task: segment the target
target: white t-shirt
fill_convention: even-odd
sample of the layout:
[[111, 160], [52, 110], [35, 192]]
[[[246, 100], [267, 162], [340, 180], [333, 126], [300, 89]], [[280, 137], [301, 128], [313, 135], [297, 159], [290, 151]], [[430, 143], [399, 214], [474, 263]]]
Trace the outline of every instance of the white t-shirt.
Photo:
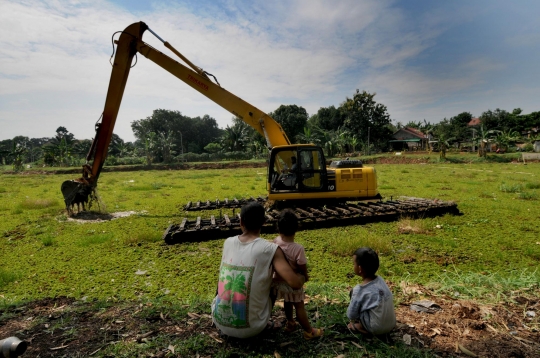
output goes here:
[[266, 326], [271, 314], [270, 288], [272, 280], [272, 263], [277, 245], [260, 238], [243, 244], [236, 235], [227, 239], [224, 244], [218, 283], [218, 293], [212, 305], [212, 315], [214, 323], [224, 334], [239, 338], [245, 338], [254, 336], [260, 333]]

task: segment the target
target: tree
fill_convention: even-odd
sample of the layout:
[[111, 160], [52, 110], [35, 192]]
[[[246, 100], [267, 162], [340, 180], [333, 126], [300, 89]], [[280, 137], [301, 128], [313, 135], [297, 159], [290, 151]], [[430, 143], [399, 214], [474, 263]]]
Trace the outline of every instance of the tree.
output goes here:
[[160, 149], [163, 157], [163, 162], [167, 163], [171, 162], [172, 158], [172, 148], [175, 147], [174, 139], [172, 131], [168, 131], [167, 133], [159, 133], [159, 134], [156, 139], [157, 139], [157, 145]]
[[458, 148], [460, 147], [462, 142], [466, 142], [470, 141], [470, 132], [468, 127], [468, 123], [472, 120], [472, 114], [469, 112], [463, 112], [454, 117], [451, 117], [449, 122], [450, 126], [450, 130], [451, 134], [450, 135], [455, 138], [458, 144]]
[[307, 112], [303, 107], [295, 105], [282, 105], [273, 112], [268, 115], [278, 122], [282, 127], [289, 139], [292, 141], [298, 136], [296, 135], [303, 133], [303, 130], [308, 120], [308, 116]]
[[217, 153], [221, 151], [222, 149], [221, 145], [218, 143], [212, 142], [214, 143], [209, 143], [208, 145], [204, 147], [204, 150], [209, 153]]
[[62, 138], [66, 138], [66, 141], [70, 143], [75, 139], [73, 134], [69, 132], [66, 128], [66, 127], [61, 126], [56, 129], [56, 138], [59, 142]]
[[479, 128], [475, 135], [477, 135], [477, 136], [474, 140], [475, 142], [478, 146], [478, 156], [481, 157], [486, 157], [486, 145], [491, 142], [492, 142], [492, 136], [498, 132], [497, 130], [487, 130], [485, 125], [482, 123]]
[[352, 98], [348, 98], [342, 104], [340, 108], [343, 112], [345, 116], [344, 129], [348, 130], [352, 135], [356, 135], [363, 140], [367, 140], [369, 134], [369, 142], [373, 144], [376, 149], [381, 149], [387, 146], [388, 142], [392, 136], [392, 132], [390, 128], [391, 122], [386, 106], [373, 100], [376, 93], [371, 94], [365, 91], [360, 92], [358, 89]]
[[494, 139], [495, 143], [496, 143], [498, 148], [503, 151], [507, 151], [509, 146], [521, 139], [521, 135], [516, 131], [510, 131], [512, 130], [508, 131], [501, 131], [496, 133], [496, 137]]
[[237, 121], [231, 126], [227, 126], [224, 133], [222, 137], [221, 144], [224, 149], [231, 152], [236, 151], [240, 151], [244, 150], [248, 141], [248, 127], [250, 126], [242, 121]]
[[210, 143], [215, 142], [220, 138], [222, 131], [218, 126], [214, 118], [207, 115], [193, 118], [183, 115], [178, 111], [173, 111], [161, 109], [157, 109], [153, 111], [152, 116], [139, 120], [133, 121], [131, 125], [139, 147], [144, 147], [147, 135], [151, 132], [155, 133], [159, 138], [170, 138], [171, 142], [171, 146], [155, 145], [153, 155], [156, 160], [163, 160], [168, 154], [162, 151], [168, 148], [176, 148], [180, 152], [186, 152], [186, 148], [196, 153], [202, 153], [205, 146]]
[[360, 142], [356, 136], [357, 135], [353, 135], [349, 140], [349, 145], [350, 143], [351, 147], [353, 153], [356, 152], [356, 148], [360, 143]]
[[296, 139], [298, 143], [309, 144], [309, 143], [318, 144], [319, 140], [316, 136], [314, 131], [310, 128], [309, 124], [303, 128], [303, 133], [297, 134]]
[[312, 127], [316, 127], [325, 130], [333, 130], [344, 125], [345, 118], [343, 111], [333, 106], [328, 107], [321, 107], [315, 115], [311, 116], [308, 122]]
[[451, 142], [457, 138], [451, 136], [452, 131], [452, 127], [449, 121], [445, 118], [444, 120], [437, 124], [433, 130], [433, 134], [437, 142], [440, 155], [440, 159], [445, 160], [446, 158], [446, 153], [447, 149], [451, 146]]
[[517, 123], [515, 123], [516, 117], [504, 110], [498, 108], [494, 111], [490, 110], [483, 112], [480, 118], [481, 122], [486, 128], [490, 128], [492, 130], [509, 130], [515, 128]]
[[334, 141], [338, 150], [339, 150], [340, 155], [343, 155], [347, 150], [347, 146], [349, 143], [349, 133], [345, 128], [341, 127], [334, 132]]

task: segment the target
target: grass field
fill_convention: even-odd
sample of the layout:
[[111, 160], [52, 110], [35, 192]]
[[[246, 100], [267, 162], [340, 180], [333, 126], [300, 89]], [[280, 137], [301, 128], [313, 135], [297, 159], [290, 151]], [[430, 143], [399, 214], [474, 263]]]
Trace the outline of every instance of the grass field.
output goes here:
[[[207, 170], [104, 173], [97, 189], [108, 212], [137, 211], [136, 215], [104, 222], [84, 224], [68, 221], [59, 187], [64, 180], [73, 179], [74, 175], [0, 175], [0, 304], [5, 306], [40, 298], [65, 296], [87, 301], [114, 302], [166, 300], [188, 304], [209, 303], [215, 290], [223, 240], [167, 246], [160, 239], [167, 226], [186, 215], [180, 209], [190, 200], [264, 195], [265, 191], [265, 169], [242, 169], [234, 170]], [[507, 301], [515, 290], [539, 290], [540, 272], [537, 268], [540, 257], [540, 164], [460, 164], [442, 163], [419, 165], [377, 165], [380, 192], [385, 197], [412, 196], [456, 201], [463, 215], [415, 220], [403, 219], [397, 222], [299, 232], [296, 240], [306, 247], [311, 279], [307, 286], [307, 293], [313, 296], [320, 295], [343, 302], [347, 301], [347, 288], [359, 282], [352, 274], [351, 253], [359, 246], [372, 246], [381, 256], [380, 275], [394, 284], [399, 303], [399, 283], [421, 284], [437, 292], [489, 302]], [[332, 320], [340, 322], [346, 319], [343, 311], [339, 317]]]

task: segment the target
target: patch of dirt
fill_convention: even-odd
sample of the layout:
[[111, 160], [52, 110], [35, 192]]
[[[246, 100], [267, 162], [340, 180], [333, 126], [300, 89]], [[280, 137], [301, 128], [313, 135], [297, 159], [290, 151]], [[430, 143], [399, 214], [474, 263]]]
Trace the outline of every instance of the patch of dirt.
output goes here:
[[[141, 314], [141, 311], [152, 306], [131, 302], [123, 303], [104, 308], [97, 307], [93, 304], [64, 297], [38, 300], [19, 307], [9, 307], [0, 311], [0, 338], [15, 336], [28, 342], [29, 346], [26, 357], [43, 357], [98, 356], [108, 345], [131, 342], [143, 344], [157, 337], [185, 340], [197, 335], [207, 335], [218, 346], [207, 345], [202, 355], [213, 356], [215, 348], [224, 345], [249, 352], [250, 341], [262, 343], [258, 339], [243, 341], [225, 340], [213, 326], [209, 312], [188, 313], [182, 318], [170, 318], [156, 307], [155, 314]], [[540, 357], [540, 300], [521, 297], [516, 298], [515, 303], [492, 305], [482, 305], [468, 300], [455, 300], [449, 297], [431, 296], [427, 297], [441, 308], [434, 313], [420, 313], [410, 309], [410, 302], [401, 304], [396, 311], [398, 323], [396, 329], [386, 338], [393, 342], [404, 341], [412, 346], [431, 351], [440, 357]], [[327, 328], [324, 340], [325, 345], [343, 346], [343, 340], [354, 339], [343, 324]], [[275, 347], [296, 346], [289, 335], [267, 332], [271, 339], [265, 338], [271, 352]], [[146, 348], [144, 357], [175, 357], [169, 347]], [[402, 285], [401, 289], [405, 295], [426, 297], [426, 292], [422, 287]], [[273, 319], [278, 321], [284, 318], [281, 310]], [[299, 345], [305, 344], [299, 335], [298, 340]], [[370, 338], [361, 338], [366, 340], [368, 347]], [[527, 311], [536, 313], [525, 315]]]
[[129, 211], [123, 212], [108, 213], [104, 213], [92, 211], [81, 211], [67, 218], [67, 222], [68, 221], [83, 223], [97, 223], [116, 219], [126, 217], [137, 214], [143, 214], [144, 212]]
[[[442, 309], [432, 313], [418, 312], [410, 308], [411, 302], [401, 304], [396, 311], [398, 323], [394, 335], [395, 339], [402, 339], [419, 348], [429, 348], [444, 357], [456, 356], [461, 357], [540, 357], [540, 299], [533, 299], [522, 297], [517, 297], [514, 303], [509, 303], [493, 305], [486, 305], [467, 300], [460, 300], [449, 297], [432, 296], [419, 286], [408, 288], [411, 294], [422, 294]], [[528, 316], [526, 311], [535, 313]]]

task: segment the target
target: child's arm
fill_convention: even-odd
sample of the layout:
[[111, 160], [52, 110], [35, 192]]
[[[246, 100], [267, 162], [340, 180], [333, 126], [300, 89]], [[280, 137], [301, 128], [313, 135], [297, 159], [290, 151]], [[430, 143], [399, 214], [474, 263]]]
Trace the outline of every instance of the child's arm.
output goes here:
[[305, 278], [306, 283], [309, 279], [307, 267], [307, 258], [305, 254], [305, 250], [303, 246], [299, 245], [300, 250], [299, 251], [296, 258], [296, 264], [298, 268], [299, 273], [301, 273]]
[[361, 299], [359, 293], [359, 286], [355, 286], [351, 292], [351, 300], [347, 310], [347, 317], [352, 321], [359, 321], [362, 308], [362, 304]]
[[305, 277], [305, 281], [306, 283], [309, 279], [307, 267], [307, 264], [303, 264], [305, 265], [298, 265], [297, 264], [299, 273], [300, 273]]

